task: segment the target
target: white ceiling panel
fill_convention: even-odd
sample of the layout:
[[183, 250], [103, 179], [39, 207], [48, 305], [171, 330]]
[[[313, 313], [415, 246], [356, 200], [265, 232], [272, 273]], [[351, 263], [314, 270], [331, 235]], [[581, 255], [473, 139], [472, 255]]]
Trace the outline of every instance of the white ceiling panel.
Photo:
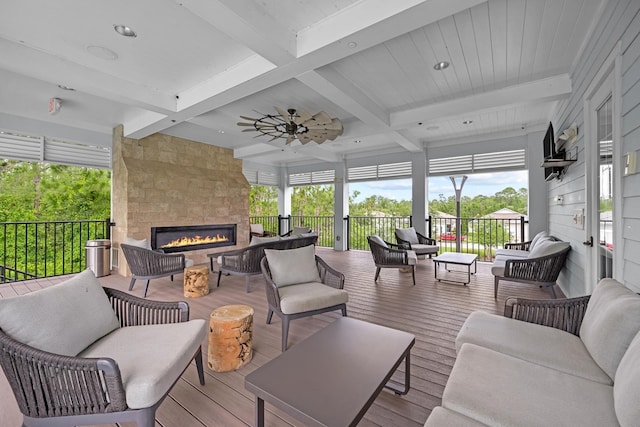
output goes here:
[[[556, 103], [570, 95], [571, 83], [568, 74], [606, 0], [341, 0], [115, 0], [110, 2], [2, 0], [0, 22], [0, 130], [36, 132], [57, 138], [104, 145], [115, 126], [123, 123], [126, 137], [141, 138], [157, 132], [233, 149], [236, 157], [271, 166], [301, 165], [399, 153], [419, 154], [431, 143], [454, 145], [470, 138], [490, 139], [508, 133], [524, 133], [544, 127]], [[344, 135], [323, 144], [275, 141], [243, 131], [236, 123], [243, 117], [277, 113], [273, 107], [293, 108], [314, 114], [322, 110], [343, 122]], [[126, 24], [138, 33], [136, 38], [125, 38], [114, 32], [114, 24]], [[88, 52], [88, 45], [110, 50], [118, 57], [108, 60]], [[62, 110], [54, 116], [47, 112], [47, 102], [52, 97], [62, 98]], [[448, 61], [451, 66], [439, 72], [433, 68], [438, 61]], [[70, 86], [76, 91], [63, 91], [58, 85]]]

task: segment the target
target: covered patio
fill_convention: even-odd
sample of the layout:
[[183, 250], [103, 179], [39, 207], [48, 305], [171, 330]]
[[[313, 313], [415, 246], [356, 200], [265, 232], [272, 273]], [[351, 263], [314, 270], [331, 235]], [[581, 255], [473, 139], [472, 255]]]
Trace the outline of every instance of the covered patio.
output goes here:
[[[410, 274], [386, 268], [376, 284], [373, 280], [375, 268], [370, 252], [354, 250], [341, 253], [328, 248], [317, 248], [317, 253], [331, 265], [346, 274], [345, 289], [349, 292], [348, 316], [408, 332], [416, 335], [416, 343], [411, 352], [411, 391], [405, 396], [400, 397], [387, 391], [382, 391], [359, 425], [365, 426], [422, 426], [433, 408], [440, 405], [442, 393], [455, 360], [454, 338], [467, 316], [475, 309], [502, 314], [505, 299], [509, 296], [533, 298], [548, 298], [547, 292], [533, 286], [509, 282], [502, 282], [497, 300], [493, 298], [493, 277], [490, 272], [490, 264], [478, 262], [478, 271], [468, 286], [434, 280], [434, 264], [428, 259], [419, 261], [416, 271], [416, 286], [412, 286]], [[188, 299], [192, 318], [208, 319], [212, 309], [229, 304], [247, 304], [254, 308], [254, 353], [252, 361], [240, 370], [226, 373], [217, 373], [205, 366], [206, 384], [203, 388], [198, 383], [195, 369], [188, 369], [157, 412], [156, 426], [237, 426], [252, 425], [254, 420], [253, 395], [244, 389], [244, 376], [280, 354], [280, 320], [276, 318], [270, 326], [265, 324], [267, 308], [262, 275], [251, 277], [251, 293], [245, 293], [244, 278], [237, 276], [224, 277], [219, 288], [215, 288], [215, 275], [210, 275], [211, 292], [203, 298]], [[293, 346], [337, 319], [339, 311], [292, 321], [288, 345]], [[147, 299], [167, 301], [186, 300], [183, 296], [182, 276], [177, 276], [172, 283], [168, 277], [151, 281]], [[23, 294], [59, 283], [64, 276], [0, 285], [0, 298]], [[19, 425], [21, 417], [4, 376], [0, 382], [0, 397], [4, 403], [0, 419], [0, 425]], [[273, 426], [301, 425], [288, 415], [267, 404], [266, 425]], [[127, 291], [130, 278], [114, 274], [99, 278], [102, 285]], [[139, 283], [131, 293], [140, 296], [143, 287]], [[206, 357], [208, 343], [204, 341], [203, 348]]]

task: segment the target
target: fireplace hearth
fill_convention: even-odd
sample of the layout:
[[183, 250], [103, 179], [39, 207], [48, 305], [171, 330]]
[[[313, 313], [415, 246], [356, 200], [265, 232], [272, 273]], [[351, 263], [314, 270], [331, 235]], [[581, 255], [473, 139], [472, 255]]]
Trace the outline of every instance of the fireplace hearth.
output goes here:
[[161, 250], [165, 253], [171, 253], [236, 245], [236, 224], [215, 224], [213, 225], [181, 226], [151, 227], [151, 245], [153, 250]]

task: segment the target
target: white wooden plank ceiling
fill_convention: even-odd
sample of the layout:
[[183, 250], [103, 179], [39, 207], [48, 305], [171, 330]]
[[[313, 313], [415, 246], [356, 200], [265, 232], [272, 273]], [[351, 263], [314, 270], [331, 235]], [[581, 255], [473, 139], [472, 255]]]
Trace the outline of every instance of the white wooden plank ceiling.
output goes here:
[[[391, 2], [384, 0], [151, 0], [96, 2], [61, 0], [52, 3], [33, 0], [2, 0], [0, 8], [0, 130], [46, 136], [108, 146], [113, 128], [122, 122], [127, 137], [140, 138], [159, 132], [234, 149], [236, 157], [272, 165], [300, 165], [390, 153], [419, 153], [432, 142], [455, 144], [457, 139], [475, 134], [487, 140], [509, 132], [529, 133], [545, 126], [556, 103], [571, 93], [569, 73], [602, 7], [606, 7], [605, 0], [398, 0]], [[345, 133], [331, 143], [284, 146], [284, 141], [254, 136], [236, 125], [241, 115], [256, 117], [256, 112], [274, 114], [273, 106], [316, 112], [323, 111], [343, 121]], [[116, 24], [125, 24], [138, 33], [136, 38], [125, 38], [113, 31]], [[46, 111], [51, 97], [62, 98], [62, 111], [52, 116]], [[437, 72], [432, 66], [441, 60], [451, 63], [447, 69]], [[62, 90], [59, 85], [70, 87], [75, 91]], [[105, 59], [111, 53], [118, 58]]]

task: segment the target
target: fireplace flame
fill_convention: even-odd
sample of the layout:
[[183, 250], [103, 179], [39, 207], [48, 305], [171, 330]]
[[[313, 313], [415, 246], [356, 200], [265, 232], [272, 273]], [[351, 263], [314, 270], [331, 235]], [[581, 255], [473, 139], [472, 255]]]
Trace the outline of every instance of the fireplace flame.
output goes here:
[[207, 236], [203, 237], [198, 235], [191, 237], [183, 237], [172, 241], [160, 247], [164, 248], [168, 248], [195, 245], [215, 243], [228, 242], [229, 238], [225, 236], [220, 236], [218, 233], [214, 236]]

